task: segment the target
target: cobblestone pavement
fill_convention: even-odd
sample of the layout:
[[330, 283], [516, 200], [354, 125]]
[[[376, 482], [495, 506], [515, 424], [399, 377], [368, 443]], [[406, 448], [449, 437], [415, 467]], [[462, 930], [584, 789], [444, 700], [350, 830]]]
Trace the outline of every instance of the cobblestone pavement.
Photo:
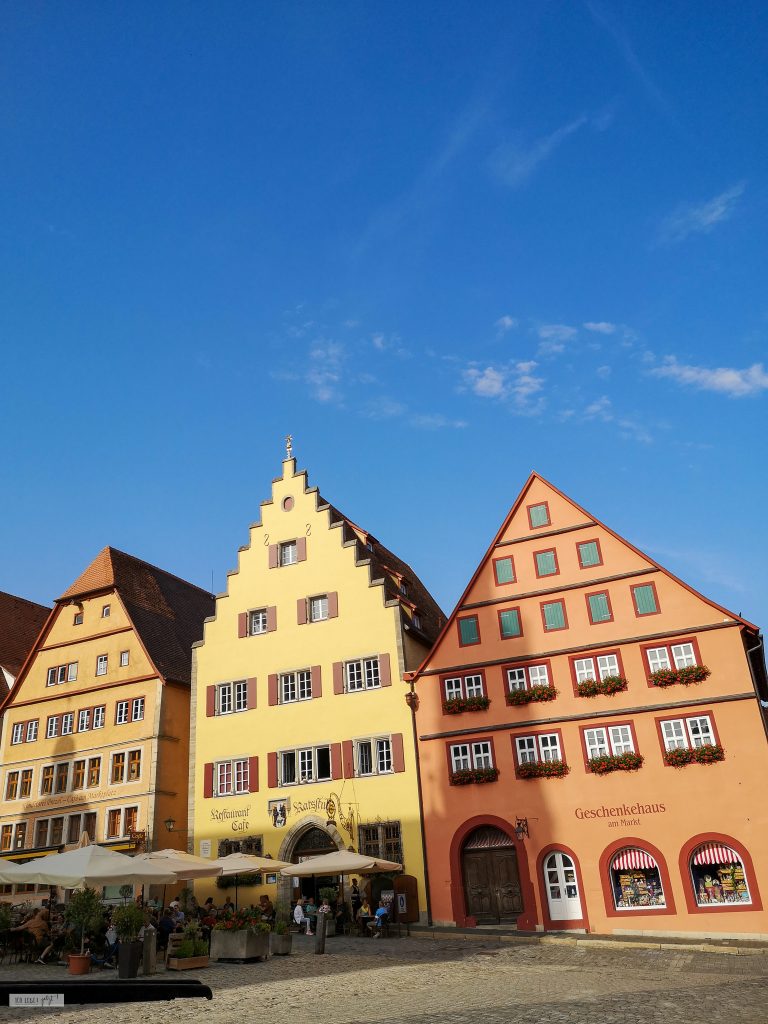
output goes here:
[[[0, 1021], [39, 1021], [42, 1016], [56, 1017], [57, 1024], [133, 1024], [143, 1022], [218, 1024], [254, 1019], [270, 1024], [326, 1024], [374, 1024], [403, 1021], [413, 1024], [692, 1024], [693, 1020], [716, 1024], [765, 1024], [768, 1020], [768, 955], [733, 955], [682, 950], [633, 948], [629, 945], [605, 947], [405, 939], [330, 939], [325, 956], [314, 956], [313, 939], [294, 937], [294, 955], [246, 965], [213, 964], [207, 969], [182, 975], [160, 971], [158, 977], [196, 977], [212, 987], [215, 999], [74, 1007], [44, 1011], [0, 1009]], [[66, 979], [65, 968], [34, 965], [2, 965], [0, 979]], [[114, 977], [114, 973], [97, 971], [90, 978]]]

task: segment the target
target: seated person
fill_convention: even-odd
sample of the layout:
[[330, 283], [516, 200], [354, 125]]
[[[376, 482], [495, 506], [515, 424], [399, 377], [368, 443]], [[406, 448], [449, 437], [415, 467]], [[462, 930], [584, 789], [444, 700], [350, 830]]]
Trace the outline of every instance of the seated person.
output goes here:
[[163, 949], [167, 948], [168, 942], [168, 936], [174, 931], [176, 926], [170, 906], [164, 910], [158, 922], [157, 929], [158, 929], [157, 942], [158, 949]]
[[47, 907], [40, 908], [19, 925], [10, 929], [11, 933], [25, 933], [34, 943], [38, 947], [43, 948], [48, 945], [50, 930], [50, 912]]
[[367, 897], [363, 897], [361, 904], [356, 915], [356, 921], [360, 933], [364, 933], [365, 928], [373, 916]]
[[388, 911], [384, 902], [380, 901], [373, 920], [368, 922], [367, 928], [373, 932], [374, 939], [381, 936], [383, 925], [388, 919]]
[[303, 897], [299, 897], [294, 908], [293, 918], [300, 930], [302, 926], [306, 925], [306, 935], [312, 935], [310, 916], [306, 916]]
[[268, 923], [273, 924], [275, 919], [275, 910], [273, 904], [267, 895], [261, 895], [259, 902], [259, 911], [261, 915], [261, 920]]

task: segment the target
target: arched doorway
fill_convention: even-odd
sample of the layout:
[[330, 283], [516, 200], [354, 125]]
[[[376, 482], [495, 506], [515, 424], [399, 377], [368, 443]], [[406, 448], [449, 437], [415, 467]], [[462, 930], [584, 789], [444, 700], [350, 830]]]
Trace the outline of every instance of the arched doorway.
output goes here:
[[[332, 837], [324, 828], [313, 825], [299, 836], [294, 846], [290, 859], [292, 863], [301, 863], [311, 857], [337, 852], [338, 848]], [[299, 894], [305, 898], [312, 897], [316, 903], [319, 899], [319, 893], [322, 888], [338, 885], [339, 878], [335, 877], [308, 877], [294, 880], [294, 899]]]
[[475, 918], [479, 924], [514, 923], [523, 911], [523, 903], [515, 845], [511, 837], [504, 831], [494, 826], [484, 825], [472, 831], [463, 844], [461, 857], [465, 899], [467, 915]]
[[543, 864], [544, 879], [546, 887], [549, 915], [552, 921], [564, 921], [579, 920], [583, 917], [575, 865], [573, 859], [562, 851], [557, 850], [548, 855]]

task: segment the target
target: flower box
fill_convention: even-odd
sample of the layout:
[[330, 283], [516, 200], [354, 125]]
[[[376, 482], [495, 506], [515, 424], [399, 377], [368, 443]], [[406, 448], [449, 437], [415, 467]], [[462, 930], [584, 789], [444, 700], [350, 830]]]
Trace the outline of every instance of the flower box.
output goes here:
[[603, 755], [589, 759], [587, 763], [589, 770], [595, 774], [601, 775], [616, 771], [636, 771], [643, 765], [644, 757], [630, 751], [620, 755]]
[[270, 935], [270, 953], [274, 956], [286, 956], [291, 954], [292, 950], [292, 934], [287, 931], [283, 933], [272, 932]]
[[554, 700], [558, 696], [558, 692], [554, 687], [547, 685], [535, 685], [528, 689], [524, 690], [511, 690], [506, 695], [506, 703], [513, 706], [524, 705], [533, 702], [545, 702]]
[[476, 783], [478, 784], [494, 782], [498, 779], [499, 773], [498, 769], [494, 768], [486, 768], [484, 769], [472, 769], [460, 770], [452, 772], [450, 776], [450, 781], [452, 785], [466, 785]]
[[664, 752], [664, 760], [666, 765], [678, 768], [683, 767], [691, 763], [706, 764], [716, 763], [724, 760], [724, 748], [718, 744], [706, 744], [696, 748], [678, 748]]
[[443, 711], [447, 714], [458, 714], [468, 711], [479, 711], [487, 709], [490, 705], [490, 698], [483, 696], [473, 696], [466, 698], [452, 698], [443, 701], [442, 705]]
[[703, 682], [712, 674], [706, 666], [700, 665], [695, 665], [676, 669], [660, 669], [650, 674], [650, 681], [653, 686], [664, 688], [675, 684], [688, 685]]
[[563, 760], [553, 760], [549, 761], [526, 762], [519, 765], [517, 770], [518, 778], [523, 779], [550, 778], [560, 778], [565, 776], [570, 772], [570, 768]]
[[594, 679], [587, 679], [577, 683], [577, 695], [583, 697], [593, 697], [599, 695], [610, 695], [627, 690], [628, 684], [625, 678], [618, 676], [607, 676], [598, 680]]
[[180, 958], [181, 957], [169, 957], [167, 964], [167, 969], [180, 971], [200, 969], [205, 968], [209, 966], [209, 956], [196, 956]]
[[211, 934], [210, 958], [216, 960], [241, 960], [266, 959], [269, 955], [269, 932], [257, 932], [250, 929], [230, 930], [214, 928]]

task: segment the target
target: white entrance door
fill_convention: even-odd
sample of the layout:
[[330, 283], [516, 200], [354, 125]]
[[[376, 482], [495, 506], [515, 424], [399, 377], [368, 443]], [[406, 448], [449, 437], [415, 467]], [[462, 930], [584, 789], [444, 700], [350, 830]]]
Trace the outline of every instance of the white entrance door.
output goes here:
[[576, 920], [583, 918], [575, 868], [572, 858], [561, 852], [554, 852], [547, 857], [544, 863], [544, 878], [546, 883], [550, 917], [553, 921]]

